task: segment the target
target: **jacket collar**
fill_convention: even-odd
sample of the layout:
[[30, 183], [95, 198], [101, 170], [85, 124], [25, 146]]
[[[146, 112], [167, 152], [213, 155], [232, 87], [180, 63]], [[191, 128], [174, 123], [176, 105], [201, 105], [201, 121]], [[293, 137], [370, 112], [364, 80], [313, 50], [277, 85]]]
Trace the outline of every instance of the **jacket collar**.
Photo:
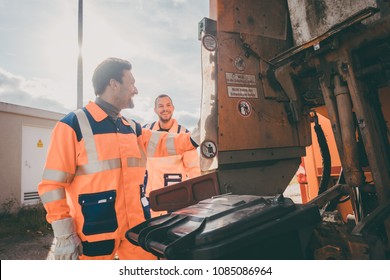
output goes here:
[[[178, 129], [178, 122], [173, 117], [173, 124], [169, 130], [170, 133], [177, 133]], [[155, 126], [154, 124], [153, 130], [159, 130], [161, 128], [160, 125], [160, 121], [157, 121]]]
[[[106, 118], [109, 117], [95, 102], [91, 101], [85, 106], [85, 107], [91, 115], [96, 122], [100, 122]], [[130, 125], [127, 120], [124, 119], [120, 113], [119, 116], [121, 119], [123, 124], [130, 126]]]

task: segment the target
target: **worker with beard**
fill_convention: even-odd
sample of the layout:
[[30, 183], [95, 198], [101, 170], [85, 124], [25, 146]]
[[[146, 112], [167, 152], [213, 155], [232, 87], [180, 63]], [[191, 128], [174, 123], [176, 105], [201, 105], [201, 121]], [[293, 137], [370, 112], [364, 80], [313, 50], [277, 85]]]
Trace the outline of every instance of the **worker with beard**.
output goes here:
[[[165, 157], [153, 158], [148, 155], [147, 164], [147, 169], [144, 182], [145, 188], [145, 194], [148, 198], [150, 192], [201, 175], [199, 160], [199, 156], [197, 150], [191, 150], [179, 155], [172, 155]], [[144, 128], [154, 131], [167, 131], [165, 132], [180, 134], [189, 132], [184, 126], [180, 124], [173, 117], [174, 110], [175, 108], [171, 98], [166, 94], [160, 94], [155, 100], [155, 104], [154, 111], [158, 117], [158, 121], [153, 122], [149, 124], [144, 125]], [[150, 210], [150, 216], [149, 215], [148, 211], [145, 211], [145, 218], [154, 217], [167, 213], [164, 211], [154, 211]]]

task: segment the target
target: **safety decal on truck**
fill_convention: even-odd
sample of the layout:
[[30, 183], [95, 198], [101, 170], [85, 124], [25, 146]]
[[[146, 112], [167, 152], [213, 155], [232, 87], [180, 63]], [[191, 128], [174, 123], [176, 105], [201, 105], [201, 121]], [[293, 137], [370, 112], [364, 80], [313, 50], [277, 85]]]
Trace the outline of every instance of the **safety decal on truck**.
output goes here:
[[244, 74], [240, 73], [231, 73], [227, 72], [225, 73], [226, 83], [229, 84], [236, 84], [250, 86], [256, 86], [256, 79], [255, 75]]
[[246, 100], [240, 100], [238, 103], [238, 109], [240, 114], [245, 117], [250, 115], [250, 114], [252, 110], [250, 103]]
[[247, 87], [242, 87], [228, 86], [228, 95], [229, 97], [244, 98], [258, 98], [257, 88]]
[[205, 48], [209, 51], [215, 51], [217, 47], [217, 41], [215, 37], [211, 35], [207, 34], [205, 35], [204, 35], [202, 39], [202, 43], [204, 47]]
[[237, 56], [235, 59], [234, 57], [233, 64], [238, 71], [244, 71], [246, 67], [246, 65], [243, 57], [241, 56]]
[[200, 149], [202, 155], [206, 158], [213, 158], [216, 156], [217, 152], [217, 147], [215, 143], [213, 141], [209, 140], [204, 140], [206, 141], [202, 142]]

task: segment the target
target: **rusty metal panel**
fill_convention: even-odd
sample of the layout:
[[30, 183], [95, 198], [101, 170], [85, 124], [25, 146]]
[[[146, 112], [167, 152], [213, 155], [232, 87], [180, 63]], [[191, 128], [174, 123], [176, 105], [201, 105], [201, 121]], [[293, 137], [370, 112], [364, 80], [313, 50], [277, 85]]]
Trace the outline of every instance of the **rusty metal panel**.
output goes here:
[[287, 27], [288, 21], [287, 4], [285, 0], [275, 0], [271, 1], [267, 0], [223, 0], [218, 2], [218, 31], [243, 33], [267, 37], [282, 40], [286, 40], [287, 36]]
[[[242, 48], [242, 43], [239, 34], [231, 33], [219, 32], [217, 38], [219, 43], [218, 52], [218, 124], [219, 134], [219, 151], [234, 150], [259, 149], [279, 147], [304, 146], [307, 144], [306, 130], [300, 131], [297, 124], [290, 124], [285, 107], [285, 103], [265, 98], [263, 90], [262, 82], [259, 78], [259, 60], [252, 56], [246, 57]], [[261, 57], [262, 51], [267, 52], [266, 48], [262, 49], [262, 38], [258, 36], [247, 36], [247, 41], [253, 45], [253, 50], [258, 51]]]
[[262, 195], [264, 196], [280, 194], [284, 192], [295, 173], [300, 162], [300, 158], [299, 156], [295, 158], [289, 158], [262, 165], [244, 168], [238, 168], [223, 170], [219, 170], [217, 174], [220, 188], [220, 193], [247, 194], [256, 195]]
[[[359, 11], [369, 7], [377, 7], [377, 0], [300, 0], [288, 0], [288, 5], [294, 40], [296, 45], [300, 45], [324, 33], [333, 26], [341, 22]], [[376, 19], [370, 19], [369, 22]]]

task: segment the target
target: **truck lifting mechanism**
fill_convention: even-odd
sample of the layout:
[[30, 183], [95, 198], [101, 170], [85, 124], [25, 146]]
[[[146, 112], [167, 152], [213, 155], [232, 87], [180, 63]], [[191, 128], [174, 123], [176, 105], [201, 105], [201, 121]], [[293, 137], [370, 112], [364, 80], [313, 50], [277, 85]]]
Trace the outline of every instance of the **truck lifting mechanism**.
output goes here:
[[[201, 138], [200, 151], [202, 176], [155, 191], [149, 195], [152, 210], [168, 210], [169, 214], [150, 219], [129, 230], [126, 235], [129, 241], [162, 258], [171, 259], [390, 259], [390, 150], [389, 146], [390, 62], [390, 6], [383, 1], [354, 1], [354, 8], [345, 6], [344, 1], [330, 0], [313, 1], [307, 0], [210, 0], [210, 15], [199, 22], [202, 67]], [[322, 157], [321, 175], [315, 174], [316, 194], [309, 197], [302, 191], [302, 203], [295, 203], [283, 194], [302, 162], [309, 173], [311, 162], [307, 151], [315, 142]], [[330, 129], [325, 132], [320, 124], [323, 119], [328, 120]], [[329, 139], [333, 139], [336, 147], [329, 147]], [[308, 188], [315, 182], [307, 180]], [[341, 163], [335, 166], [336, 159]]]

